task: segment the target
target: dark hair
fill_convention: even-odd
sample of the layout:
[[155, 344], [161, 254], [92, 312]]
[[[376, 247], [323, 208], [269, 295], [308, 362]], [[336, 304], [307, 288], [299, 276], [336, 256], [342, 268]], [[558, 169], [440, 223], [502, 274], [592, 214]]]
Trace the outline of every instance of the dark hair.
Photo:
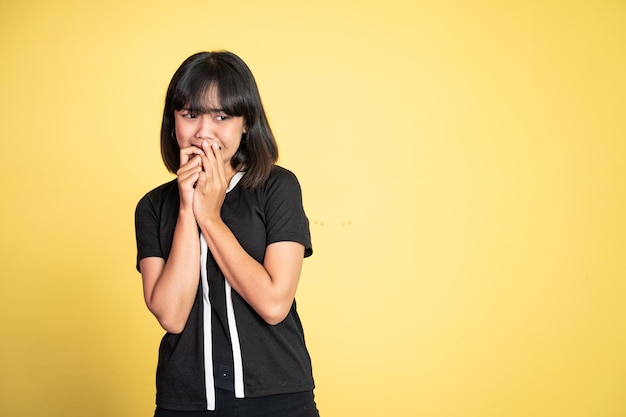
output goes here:
[[248, 131], [243, 134], [239, 148], [231, 159], [231, 164], [234, 169], [247, 171], [241, 181], [244, 187], [255, 188], [266, 180], [278, 157], [278, 148], [266, 116], [255, 79], [246, 63], [235, 54], [225, 51], [197, 53], [186, 59], [176, 71], [169, 85], [166, 96], [161, 129], [161, 152], [164, 163], [170, 172], [176, 173], [180, 165], [180, 149], [174, 135], [174, 112], [186, 108], [197, 113], [207, 112], [204, 108], [208, 92], [211, 87], [216, 87], [220, 107], [229, 116], [243, 116]]

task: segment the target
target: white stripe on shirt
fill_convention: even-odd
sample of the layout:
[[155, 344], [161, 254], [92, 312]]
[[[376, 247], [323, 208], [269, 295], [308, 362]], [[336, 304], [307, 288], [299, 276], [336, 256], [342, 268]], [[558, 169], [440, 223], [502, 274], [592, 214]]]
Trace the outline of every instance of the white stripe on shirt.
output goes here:
[[212, 336], [211, 313], [211, 306], [209, 296], [209, 287], [207, 271], [207, 262], [208, 246], [203, 235], [200, 233], [200, 247], [201, 245], [200, 265], [203, 306], [203, 331], [204, 353], [205, 386], [206, 392], [207, 410], [215, 411], [215, 394], [213, 370], [212, 349]]

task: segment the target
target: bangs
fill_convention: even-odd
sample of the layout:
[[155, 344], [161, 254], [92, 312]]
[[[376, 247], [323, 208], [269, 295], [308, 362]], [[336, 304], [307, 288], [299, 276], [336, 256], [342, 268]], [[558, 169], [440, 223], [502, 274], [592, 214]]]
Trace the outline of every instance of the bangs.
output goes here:
[[231, 116], [243, 116], [246, 110], [244, 89], [233, 75], [232, 70], [211, 64], [211, 60], [207, 60], [192, 68], [180, 79], [173, 93], [171, 104], [173, 110], [179, 110], [186, 109], [194, 113], [205, 114], [218, 109]]

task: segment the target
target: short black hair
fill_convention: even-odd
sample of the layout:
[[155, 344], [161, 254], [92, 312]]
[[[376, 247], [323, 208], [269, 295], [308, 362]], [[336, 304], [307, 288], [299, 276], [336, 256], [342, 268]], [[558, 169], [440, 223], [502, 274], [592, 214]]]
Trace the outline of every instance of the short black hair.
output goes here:
[[210, 88], [215, 87], [219, 102], [219, 106], [228, 116], [243, 117], [247, 130], [242, 137], [240, 146], [231, 160], [232, 168], [246, 172], [241, 181], [242, 185], [249, 188], [255, 188], [268, 178], [269, 174], [278, 158], [278, 147], [265, 113], [254, 76], [244, 61], [232, 52], [224, 51], [196, 53], [185, 60], [174, 74], [167, 90], [161, 129], [161, 152], [164, 163], [170, 172], [176, 173], [180, 166], [180, 149], [174, 135], [174, 112], [185, 108], [197, 113], [205, 113], [204, 104]]

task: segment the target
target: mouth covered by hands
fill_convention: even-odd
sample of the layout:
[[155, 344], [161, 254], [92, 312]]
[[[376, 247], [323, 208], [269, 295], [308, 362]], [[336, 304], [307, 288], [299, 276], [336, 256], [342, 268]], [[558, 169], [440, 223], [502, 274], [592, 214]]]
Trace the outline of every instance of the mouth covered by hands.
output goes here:
[[177, 173], [181, 205], [182, 210], [192, 209], [197, 222], [219, 219], [221, 208], [225, 197], [228, 184], [226, 176], [226, 163], [223, 157], [221, 145], [203, 140], [199, 147], [193, 145], [180, 150], [180, 168]]

